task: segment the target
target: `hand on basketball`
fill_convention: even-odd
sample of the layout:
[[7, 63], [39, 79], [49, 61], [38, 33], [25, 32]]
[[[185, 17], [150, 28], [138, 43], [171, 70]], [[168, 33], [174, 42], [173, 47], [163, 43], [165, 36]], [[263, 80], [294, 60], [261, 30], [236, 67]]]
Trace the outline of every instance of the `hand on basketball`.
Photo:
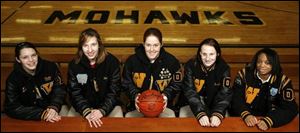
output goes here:
[[140, 95], [140, 94], [139, 92], [135, 99], [135, 106], [137, 111], [140, 112], [139, 108], [137, 104], [139, 103], [138, 99]]
[[167, 106], [168, 100], [167, 95], [166, 97], [163, 93], [162, 96], [163, 94], [164, 103], [163, 112], [164, 112]]
[[200, 125], [203, 126], [207, 127], [211, 125], [210, 124], [208, 116], [204, 116], [200, 118], [199, 121]]
[[212, 116], [211, 118], [210, 116], [211, 127], [217, 127], [221, 124], [221, 120], [216, 116]]

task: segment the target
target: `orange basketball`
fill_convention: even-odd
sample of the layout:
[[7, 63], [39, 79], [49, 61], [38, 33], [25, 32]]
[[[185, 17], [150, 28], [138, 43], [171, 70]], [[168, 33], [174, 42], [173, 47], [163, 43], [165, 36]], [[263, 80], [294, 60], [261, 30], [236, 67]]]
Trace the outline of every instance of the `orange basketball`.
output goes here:
[[155, 90], [147, 90], [143, 92], [142, 92], [138, 99], [139, 103], [137, 104], [139, 108], [141, 113], [143, 113], [145, 117], [157, 117], [163, 110], [164, 105], [164, 101], [163, 97], [161, 93]]

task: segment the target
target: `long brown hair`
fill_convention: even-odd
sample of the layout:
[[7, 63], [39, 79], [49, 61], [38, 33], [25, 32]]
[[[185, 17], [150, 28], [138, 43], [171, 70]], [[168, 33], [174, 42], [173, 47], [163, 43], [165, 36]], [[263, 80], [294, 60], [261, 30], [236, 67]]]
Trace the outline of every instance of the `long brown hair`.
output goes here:
[[96, 60], [96, 64], [99, 64], [103, 62], [108, 54], [102, 43], [100, 35], [97, 31], [91, 28], [88, 28], [81, 32], [79, 39], [78, 51], [77, 51], [75, 59], [76, 64], [78, 64], [82, 58], [82, 56], [84, 56], [83, 52], [82, 47], [87, 40], [88, 38], [92, 37], [96, 37], [99, 47], [98, 56], [97, 54]]

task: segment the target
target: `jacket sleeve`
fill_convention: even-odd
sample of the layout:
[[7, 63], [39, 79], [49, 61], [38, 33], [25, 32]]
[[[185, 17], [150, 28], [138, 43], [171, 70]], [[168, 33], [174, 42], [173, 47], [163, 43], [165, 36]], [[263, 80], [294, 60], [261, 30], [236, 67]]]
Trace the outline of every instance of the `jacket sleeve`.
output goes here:
[[[170, 82], [167, 87], [163, 90], [163, 92], [167, 97], [169, 102], [172, 101], [177, 93], [180, 92], [182, 85], [182, 76], [181, 71], [180, 67], [181, 68], [180, 64], [178, 60], [175, 60], [173, 64], [170, 64], [171, 69], [173, 69], [172, 78]], [[175, 75], [176, 73], [177, 75], [177, 76]]]
[[276, 95], [279, 95], [277, 103], [275, 103], [271, 109], [263, 119], [267, 124], [270, 127], [278, 127], [286, 124], [293, 120], [294, 118], [298, 113], [298, 109], [297, 105], [295, 101], [294, 92], [292, 85], [291, 80], [285, 76], [283, 76], [281, 83], [280, 93]]
[[68, 87], [72, 104], [76, 111], [80, 111], [78, 112], [84, 117], [88, 115], [91, 111], [92, 109], [90, 104], [89, 106], [88, 100], [82, 95], [81, 90], [80, 84], [77, 81], [77, 79], [75, 74], [73, 70], [72, 70], [70, 65], [69, 64], [68, 75]]
[[122, 76], [123, 76], [122, 87], [123, 85], [124, 89], [128, 94], [129, 98], [131, 102], [135, 101], [135, 98], [139, 92], [139, 90], [134, 83], [132, 75], [132, 68], [131, 66], [132, 64], [129, 59], [124, 65]]
[[207, 110], [204, 100], [203, 102], [203, 98], [200, 98], [200, 97], [197, 93], [195, 88], [192, 74], [193, 74], [191, 67], [193, 67], [190, 64], [186, 64], [185, 67], [184, 73], [184, 77], [183, 84], [184, 84], [183, 88], [183, 92], [188, 101], [188, 102], [193, 113], [198, 120], [203, 116], [207, 115]]
[[247, 106], [246, 107], [245, 92], [246, 85], [245, 74], [245, 69], [243, 69], [239, 71], [234, 82], [232, 89], [233, 89], [232, 104], [232, 109], [233, 115], [237, 116], [241, 116], [243, 120], [244, 118], [245, 120], [246, 116], [250, 115], [250, 112]]
[[121, 80], [120, 69], [120, 64], [116, 58], [115, 60], [110, 62], [111, 63], [110, 68], [110, 72], [109, 72], [111, 77], [108, 79], [110, 80], [109, 83], [108, 92], [106, 94], [105, 99], [100, 108], [100, 110], [103, 114], [104, 115], [108, 115], [113, 109], [116, 106], [117, 102], [117, 97], [119, 96], [120, 92], [120, 84]]
[[59, 114], [59, 112], [61, 109], [61, 107], [64, 102], [66, 94], [66, 90], [65, 85], [62, 80], [60, 71], [59, 70], [57, 66], [55, 66], [55, 71], [53, 87], [51, 95], [51, 98], [49, 108], [54, 108]]
[[41, 119], [44, 109], [41, 108], [37, 106], [26, 106], [22, 105], [19, 98], [20, 92], [21, 88], [18, 88], [17, 84], [19, 84], [14, 79], [10, 78], [7, 79], [6, 84], [5, 95], [6, 93], [4, 108], [5, 113], [9, 116], [14, 118], [28, 120], [41, 120]]
[[228, 66], [228, 68], [222, 75], [222, 80], [221, 85], [222, 85], [216, 96], [214, 100], [214, 103], [212, 111], [213, 112], [212, 115], [214, 115], [220, 118], [221, 119], [223, 119], [225, 115], [226, 111], [226, 110], [229, 106], [232, 98], [233, 93], [231, 89], [230, 88], [230, 69]]

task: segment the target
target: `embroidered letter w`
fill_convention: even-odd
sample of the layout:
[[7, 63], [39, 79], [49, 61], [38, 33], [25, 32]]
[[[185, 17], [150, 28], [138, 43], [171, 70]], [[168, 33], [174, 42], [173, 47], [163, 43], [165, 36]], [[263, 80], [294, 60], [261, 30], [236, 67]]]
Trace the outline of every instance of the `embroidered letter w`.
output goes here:
[[253, 89], [252, 87], [248, 87], [245, 93], [247, 94], [245, 94], [246, 98], [246, 103], [247, 103], [251, 104], [256, 97], [260, 90], [261, 89], [255, 88]]

